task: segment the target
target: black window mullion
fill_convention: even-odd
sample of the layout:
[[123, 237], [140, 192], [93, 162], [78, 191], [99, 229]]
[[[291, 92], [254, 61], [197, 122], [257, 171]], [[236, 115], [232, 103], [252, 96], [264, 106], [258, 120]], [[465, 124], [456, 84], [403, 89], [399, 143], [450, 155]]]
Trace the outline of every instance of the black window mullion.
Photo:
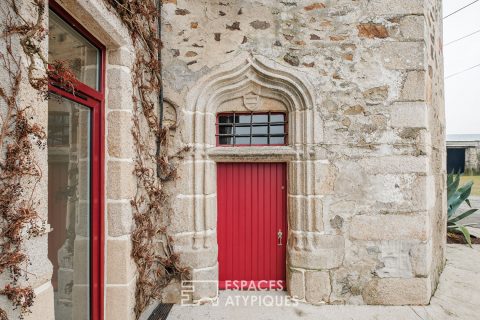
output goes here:
[[[283, 142], [286, 143], [287, 135], [288, 135], [286, 126], [287, 122], [286, 116], [283, 114], [283, 121], [278, 121], [272, 122], [273, 117], [272, 112], [261, 113], [255, 114], [254, 112], [244, 113], [233, 112], [229, 114], [221, 114], [221, 118], [217, 118], [217, 136], [231, 139], [231, 145], [234, 146], [239, 145], [240, 139], [242, 145], [253, 145], [255, 140], [260, 145], [264, 145], [262, 144], [268, 145], [272, 144], [273, 138], [283, 138]], [[267, 133], [254, 133], [254, 128], [258, 127], [267, 127]], [[245, 118], [246, 115], [250, 116], [250, 122], [241, 122], [240, 117]], [[254, 116], [256, 121], [266, 117], [267, 122], [254, 122]], [[283, 126], [283, 130], [278, 130], [278, 133], [272, 133], [273, 128], [279, 129]], [[242, 128], [243, 133], [239, 133], [238, 129]], [[228, 126], [231, 128], [231, 132], [227, 131]], [[220, 132], [225, 130], [225, 134]], [[263, 142], [261, 138], [266, 138]], [[264, 132], [263, 130], [259, 130], [259, 132]], [[263, 117], [255, 117], [259, 115]], [[247, 140], [248, 137], [248, 142], [242, 140]], [[277, 111], [275, 115], [279, 114]], [[219, 129], [224, 128], [224, 130]], [[227, 139], [226, 144], [229, 139]]]
[[271, 114], [269, 111], [268, 116], [268, 122], [267, 137], [267, 144], [270, 145], [270, 126]]
[[232, 131], [233, 135], [233, 140], [232, 142], [234, 147], [236, 144], [236, 125], [235, 127], [236, 121], [236, 115], [234, 111], [233, 116], [233, 127]]
[[250, 138], [248, 139], [250, 139], [249, 143], [250, 141], [250, 147], [252, 144], [252, 136], [253, 130], [252, 126], [253, 118], [253, 112], [251, 112], [250, 115]]

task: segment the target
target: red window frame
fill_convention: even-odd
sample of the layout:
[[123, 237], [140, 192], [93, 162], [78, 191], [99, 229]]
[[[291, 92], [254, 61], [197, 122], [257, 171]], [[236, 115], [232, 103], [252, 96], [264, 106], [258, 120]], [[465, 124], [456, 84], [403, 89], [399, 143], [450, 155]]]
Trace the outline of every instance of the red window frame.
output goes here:
[[90, 318], [93, 320], [102, 320], [104, 316], [104, 223], [104, 157], [105, 147], [104, 143], [105, 131], [105, 61], [106, 51], [105, 46], [83, 27], [67, 12], [55, 1], [49, 0], [49, 8], [96, 47], [100, 50], [100, 60], [99, 89], [98, 91], [78, 81], [73, 81], [74, 93], [55, 86], [55, 79], [49, 79], [49, 83], [48, 88], [50, 92], [90, 108], [91, 112], [91, 192], [90, 255]]
[[[216, 146], [221, 147], [241, 147], [264, 146], [283, 146], [288, 145], [288, 114], [285, 112], [276, 111], [266, 112], [244, 112], [246, 111], [239, 112], [235, 112], [222, 112], [217, 114], [216, 119]], [[283, 123], [284, 127], [284, 143], [282, 144], [235, 144], [237, 143], [231, 144], [220, 144], [220, 133], [219, 129], [221, 124], [220, 125], [219, 119], [221, 116], [250, 115], [268, 115], [270, 119], [270, 115], [280, 115], [284, 115], [284, 119]], [[262, 123], [254, 123], [250, 122], [250, 127], [252, 127], [252, 124], [259, 125]], [[250, 134], [250, 139], [256, 134]], [[270, 127], [270, 121], [266, 124]], [[236, 136], [233, 133], [232, 136]], [[270, 136], [270, 134], [267, 135]]]

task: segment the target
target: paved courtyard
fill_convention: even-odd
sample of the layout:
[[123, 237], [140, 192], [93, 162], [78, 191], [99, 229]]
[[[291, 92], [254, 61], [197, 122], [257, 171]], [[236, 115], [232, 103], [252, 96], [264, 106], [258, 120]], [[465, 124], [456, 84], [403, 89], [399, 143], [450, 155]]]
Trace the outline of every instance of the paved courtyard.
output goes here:
[[[466, 224], [469, 223], [478, 223], [479, 225], [473, 226], [480, 229], [480, 200], [480, 196], [469, 196], [472, 208], [478, 208], [479, 210], [464, 220], [462, 222]], [[466, 204], [463, 204], [458, 211], [460, 213], [470, 209]]]
[[[384, 320], [440, 320], [449, 319], [476, 320], [480, 319], [480, 245], [475, 245], [473, 249], [462, 245], [447, 245], [447, 262], [436, 292], [429, 306], [403, 306], [397, 307], [375, 306], [336, 306], [332, 305], [316, 306], [302, 304], [279, 307], [257, 306], [251, 307], [249, 303], [241, 303], [250, 300], [255, 296], [257, 300], [260, 294], [256, 292], [221, 292], [219, 300], [219, 306], [206, 305], [200, 306], [174, 306], [167, 320], [182, 320], [193, 319], [197, 320], [224, 319], [272, 320], [295, 319], [334, 320], [371, 320], [375, 319]], [[287, 295], [283, 292], [275, 293], [275, 301], [282, 301]], [[239, 299], [241, 306], [234, 306], [230, 303]]]

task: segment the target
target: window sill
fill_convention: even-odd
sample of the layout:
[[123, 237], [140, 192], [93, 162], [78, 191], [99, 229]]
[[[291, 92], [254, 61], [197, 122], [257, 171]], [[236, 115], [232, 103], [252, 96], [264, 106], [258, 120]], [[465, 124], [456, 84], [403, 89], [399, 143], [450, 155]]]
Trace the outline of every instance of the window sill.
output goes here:
[[251, 147], [214, 147], [207, 150], [207, 153], [209, 157], [217, 161], [239, 162], [258, 161], [264, 162], [279, 161], [279, 162], [288, 161], [295, 159], [298, 153], [290, 146], [253, 146]]

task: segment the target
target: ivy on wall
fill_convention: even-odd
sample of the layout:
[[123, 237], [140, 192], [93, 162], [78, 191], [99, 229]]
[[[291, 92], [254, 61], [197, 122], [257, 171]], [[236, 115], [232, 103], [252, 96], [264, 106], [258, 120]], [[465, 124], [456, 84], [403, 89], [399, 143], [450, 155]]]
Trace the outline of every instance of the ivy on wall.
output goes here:
[[[0, 53], [0, 71], [6, 76], [0, 85], [0, 252], [0, 273], [8, 278], [7, 283], [0, 290], [0, 294], [6, 296], [15, 308], [20, 308], [21, 318], [27, 312], [34, 302], [34, 292], [32, 287], [22, 283], [27, 283], [29, 274], [28, 269], [30, 262], [24, 247], [26, 239], [44, 234], [46, 224], [37, 211], [39, 203], [35, 192], [43, 174], [36, 160], [34, 148], [44, 149], [46, 136], [43, 128], [34, 122], [32, 116], [34, 106], [21, 104], [20, 89], [27, 77], [29, 85], [42, 96], [46, 98], [47, 88], [47, 63], [39, 46], [47, 34], [44, 27], [45, 7], [45, 0], [32, 0], [32, 17], [27, 18], [22, 16], [14, 0], [9, 0], [0, 13], [2, 49]], [[7, 320], [6, 311], [0, 308], [0, 320]], [[22, 59], [21, 49], [27, 61]]]
[[[5, 295], [15, 308], [20, 308], [21, 317], [28, 312], [34, 301], [34, 290], [28, 283], [29, 256], [24, 251], [25, 240], [45, 233], [46, 223], [40, 216], [37, 209], [40, 204], [35, 192], [43, 174], [35, 156], [35, 147], [43, 151], [46, 146], [46, 135], [43, 127], [35, 123], [33, 116], [35, 106], [20, 104], [21, 85], [27, 80], [30, 86], [44, 99], [48, 99], [48, 78], [53, 76], [60, 85], [73, 89], [72, 83], [73, 75], [68, 66], [61, 62], [49, 64], [40, 46], [47, 36], [46, 22], [46, 0], [32, 0], [28, 11], [29, 17], [24, 17], [14, 0], [6, 0], [7, 4], [1, 12], [1, 40], [6, 51], [0, 53], [0, 66], [7, 75], [7, 80], [0, 85], [1, 112], [0, 125], [0, 274], [8, 273], [10, 279], [0, 291], [0, 295]], [[162, 127], [157, 109], [159, 93], [161, 89], [161, 67], [158, 53], [161, 46], [157, 31], [158, 7], [154, 0], [104, 0], [108, 6], [116, 12], [129, 31], [135, 48], [135, 59], [132, 72], [132, 83], [134, 88], [132, 130], [136, 155], [134, 173], [137, 178], [137, 192], [131, 202], [134, 212], [135, 227], [132, 236], [132, 254], [138, 270], [135, 312], [137, 319], [144, 309], [155, 299], [161, 299], [163, 290], [173, 279], [189, 279], [188, 269], [181, 266], [178, 256], [174, 251], [173, 240], [168, 231], [171, 210], [169, 206], [168, 196], [163, 187], [164, 183], [175, 179], [177, 174], [175, 159], [180, 159], [187, 148], [169, 156], [168, 147], [169, 130], [176, 126]], [[0, 308], [0, 320], [7, 320], [6, 311]], [[23, 58], [17, 48], [23, 49]]]
[[169, 131], [176, 125], [162, 126], [158, 110], [158, 99], [161, 89], [161, 62], [158, 54], [161, 49], [161, 41], [158, 34], [158, 23], [160, 18], [159, 5], [155, 0], [104, 0], [117, 14], [129, 31], [135, 50], [135, 58], [132, 71], [133, 97], [133, 127], [132, 132], [136, 157], [134, 173], [137, 178], [136, 194], [131, 202], [134, 213], [135, 226], [132, 235], [132, 256], [136, 264], [138, 272], [135, 299], [135, 313], [137, 318], [153, 300], [161, 300], [162, 290], [174, 280], [189, 279], [189, 270], [181, 265], [178, 254], [174, 252], [173, 240], [168, 231], [171, 212], [169, 201], [164, 185], [168, 181], [174, 180], [177, 176], [176, 162], [188, 148], [184, 148], [170, 156], [168, 147]]

